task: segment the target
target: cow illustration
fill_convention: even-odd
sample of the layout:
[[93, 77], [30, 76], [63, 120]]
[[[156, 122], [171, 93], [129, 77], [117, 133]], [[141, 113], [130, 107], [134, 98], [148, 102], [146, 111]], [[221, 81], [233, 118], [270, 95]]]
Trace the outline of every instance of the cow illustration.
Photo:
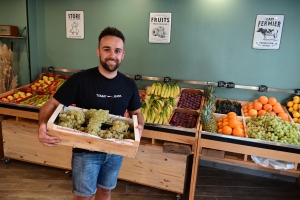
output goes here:
[[256, 31], [258, 32], [262, 32], [261, 33], [264, 37], [265, 40], [267, 36], [272, 36], [274, 39], [277, 38], [278, 30], [274, 31], [274, 29], [266, 29], [260, 28]]
[[78, 26], [79, 24], [80, 23], [73, 21], [73, 24], [72, 22], [71, 27], [72, 27], [69, 32], [73, 34], [74, 36], [75, 32], [77, 36], [79, 32]]

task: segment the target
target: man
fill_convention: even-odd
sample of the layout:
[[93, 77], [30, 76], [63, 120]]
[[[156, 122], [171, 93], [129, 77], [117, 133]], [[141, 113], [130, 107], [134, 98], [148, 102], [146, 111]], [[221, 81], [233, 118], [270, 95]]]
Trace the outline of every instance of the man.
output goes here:
[[[74, 74], [66, 81], [52, 98], [40, 109], [39, 118], [39, 134], [38, 138], [41, 143], [46, 146], [56, 146], [60, 141], [59, 137], [54, 137], [47, 135], [46, 125], [53, 112], [60, 103], [68, 106], [74, 103], [79, 107], [87, 109], [102, 109], [109, 110], [109, 114], [119, 115], [123, 116], [127, 108], [130, 115], [137, 115], [139, 124], [140, 137], [145, 123], [140, 110], [141, 104], [137, 87], [135, 82], [118, 71], [118, 69], [125, 54], [124, 47], [125, 38], [119, 30], [111, 27], [106, 27], [100, 34], [98, 40], [98, 47], [96, 50], [97, 56], [99, 57], [100, 63], [98, 67], [93, 68]], [[74, 200], [90, 200], [95, 193], [95, 200], [109, 200], [111, 191], [116, 185], [119, 172], [122, 163], [123, 157], [118, 155], [108, 154], [100, 152], [92, 152], [82, 149], [74, 148], [72, 158], [72, 172]]]

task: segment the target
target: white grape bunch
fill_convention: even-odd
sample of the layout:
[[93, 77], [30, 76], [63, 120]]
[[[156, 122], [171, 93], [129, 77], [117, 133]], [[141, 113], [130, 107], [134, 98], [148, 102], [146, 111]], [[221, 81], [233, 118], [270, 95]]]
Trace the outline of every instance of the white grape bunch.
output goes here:
[[[134, 139], [134, 134], [128, 131], [129, 126], [133, 125], [120, 120], [109, 120], [109, 111], [100, 109], [98, 110], [94, 109], [90, 109], [85, 112], [81, 110], [69, 110], [63, 113], [59, 113], [59, 120], [58, 125], [70, 128], [75, 129], [106, 139], [110, 138], [121, 139]], [[101, 125], [107, 122], [112, 125], [109, 129], [101, 130]], [[87, 119], [88, 123], [86, 127], [82, 126]]]
[[279, 116], [274, 116], [268, 113], [265, 114], [261, 116], [249, 119], [246, 123], [247, 125], [247, 133], [250, 138], [252, 138], [264, 140], [268, 141], [279, 142], [289, 144], [299, 145], [300, 143], [299, 133], [299, 129], [296, 124], [289, 122], [281, 120]]
[[69, 110], [67, 111], [59, 114], [59, 121], [58, 125], [74, 129], [80, 129], [82, 124], [85, 122], [85, 116], [82, 110]]

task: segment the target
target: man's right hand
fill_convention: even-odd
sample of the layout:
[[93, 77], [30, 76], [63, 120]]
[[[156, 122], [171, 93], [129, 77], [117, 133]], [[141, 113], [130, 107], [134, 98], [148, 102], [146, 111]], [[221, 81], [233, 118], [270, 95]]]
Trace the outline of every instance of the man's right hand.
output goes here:
[[59, 138], [55, 136], [51, 136], [47, 134], [47, 128], [45, 123], [41, 123], [39, 129], [38, 134], [38, 138], [39, 142], [40, 142], [45, 146], [57, 146], [57, 144], [61, 142]]

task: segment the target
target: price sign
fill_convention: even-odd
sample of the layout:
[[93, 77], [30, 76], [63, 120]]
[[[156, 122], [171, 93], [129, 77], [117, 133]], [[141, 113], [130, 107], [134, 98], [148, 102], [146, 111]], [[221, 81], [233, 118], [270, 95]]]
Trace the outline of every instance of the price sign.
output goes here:
[[235, 88], [235, 83], [231, 82], [228, 82], [226, 86], [228, 88]]
[[142, 80], [142, 76], [140, 75], [135, 75], [135, 78], [133, 79], [138, 80]]
[[300, 89], [295, 89], [294, 92], [294, 94], [300, 96]]
[[261, 92], [267, 92], [268, 91], [268, 87], [264, 85], [260, 85], [258, 91]]
[[48, 72], [52, 72], [50, 73], [54, 72], [54, 68], [55, 67], [52, 66], [48, 67]]
[[219, 81], [218, 83], [218, 87], [226, 87], [226, 83], [223, 81]]
[[171, 82], [171, 78], [169, 77], [164, 77], [164, 82], [167, 83]]

